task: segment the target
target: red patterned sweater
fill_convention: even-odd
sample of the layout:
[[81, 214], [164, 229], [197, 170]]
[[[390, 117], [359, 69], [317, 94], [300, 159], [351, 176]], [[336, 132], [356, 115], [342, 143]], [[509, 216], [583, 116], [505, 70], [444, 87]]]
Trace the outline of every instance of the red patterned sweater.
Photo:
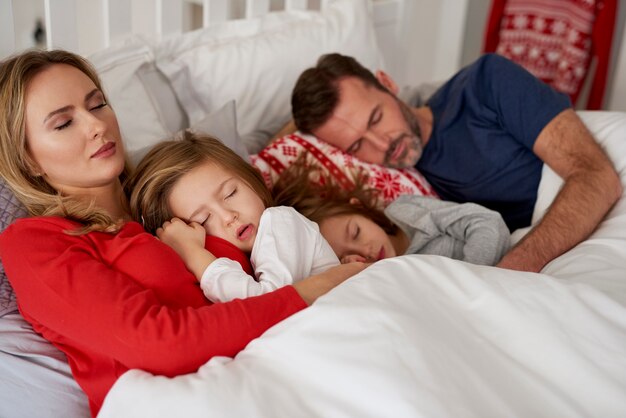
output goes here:
[[533, 74], [558, 90], [569, 95], [573, 105], [577, 102], [587, 75], [591, 70], [589, 97], [585, 109], [601, 109], [610, 61], [611, 43], [615, 25], [617, 0], [493, 0], [485, 35], [484, 52], [496, 52], [521, 65]]

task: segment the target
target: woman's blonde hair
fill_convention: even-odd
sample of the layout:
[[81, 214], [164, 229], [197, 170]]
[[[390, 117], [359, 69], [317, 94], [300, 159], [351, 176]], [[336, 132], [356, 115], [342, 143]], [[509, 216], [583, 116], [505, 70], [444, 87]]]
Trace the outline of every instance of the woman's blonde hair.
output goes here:
[[207, 162], [216, 164], [232, 173], [244, 181], [261, 199], [266, 207], [272, 206], [272, 198], [259, 172], [247, 162], [216, 138], [186, 130], [180, 138], [159, 143], [143, 158], [126, 184], [126, 188], [130, 194], [130, 207], [133, 218], [142, 224], [148, 232], [154, 233], [165, 221], [170, 220], [173, 216], [168, 205], [169, 197], [173, 187], [181, 177], [193, 169]]
[[363, 172], [357, 175], [352, 188], [344, 188], [339, 185], [328, 175], [322, 172], [320, 168], [307, 163], [308, 155], [304, 153], [289, 168], [282, 173], [271, 190], [275, 205], [290, 206], [312, 221], [319, 224], [327, 218], [344, 215], [360, 215], [370, 219], [382, 228], [389, 235], [395, 235], [398, 231], [398, 227], [389, 220], [378, 206], [377, 202], [378, 190], [367, 186], [367, 175]]
[[[84, 233], [92, 231], [116, 232], [121, 227], [121, 222], [112, 218], [106, 212], [95, 207], [93, 203], [70, 196], [62, 196], [41, 177], [35, 174], [35, 164], [27, 149], [25, 121], [26, 101], [26, 91], [33, 78], [52, 65], [63, 64], [75, 67], [91, 79], [97, 88], [104, 93], [100, 80], [95, 70], [87, 60], [75, 54], [61, 50], [46, 51], [32, 50], [9, 58], [0, 63], [0, 174], [32, 216], [61, 216], [81, 223], [84, 227], [72, 233]], [[122, 182], [129, 171], [126, 167], [120, 178]]]

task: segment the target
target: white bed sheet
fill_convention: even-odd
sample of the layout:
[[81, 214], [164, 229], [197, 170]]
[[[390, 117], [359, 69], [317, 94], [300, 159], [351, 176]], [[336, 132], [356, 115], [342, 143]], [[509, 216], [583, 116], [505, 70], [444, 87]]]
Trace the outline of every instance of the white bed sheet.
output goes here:
[[[252, 342], [235, 359], [213, 358], [196, 373], [169, 379], [134, 370], [123, 375], [109, 393], [99, 417], [241, 416], [252, 417], [336, 416], [451, 417], [621, 417], [626, 416], [626, 202], [623, 196], [599, 228], [589, 239], [547, 265], [542, 274], [526, 273], [472, 265], [436, 256], [405, 256], [379, 262], [326, 295], [309, 308], [283, 321]], [[581, 116], [610, 155], [626, 185], [626, 114], [615, 112], [581, 112]], [[558, 192], [561, 180], [545, 168], [536, 209], [536, 221]]]
[[626, 308], [589, 286], [557, 281], [546, 276], [474, 266], [441, 257], [413, 255], [379, 262], [307, 309], [272, 328], [261, 338], [254, 341], [234, 359], [214, 358], [194, 374], [173, 378], [156, 377], [141, 371], [131, 371], [122, 376], [109, 394], [99, 417], [204, 417], [208, 416], [265, 417], [341, 416], [352, 417], [486, 417], [490, 416], [551, 417], [623, 417], [626, 407]]

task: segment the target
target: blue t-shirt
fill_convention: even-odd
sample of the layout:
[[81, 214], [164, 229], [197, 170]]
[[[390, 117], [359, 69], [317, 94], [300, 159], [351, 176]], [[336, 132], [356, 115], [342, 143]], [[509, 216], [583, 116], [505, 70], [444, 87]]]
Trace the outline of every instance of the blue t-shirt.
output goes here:
[[487, 54], [460, 71], [431, 97], [427, 104], [432, 111], [434, 117], [432, 133], [416, 166], [443, 199], [459, 202], [474, 202], [499, 212], [511, 231], [530, 224], [537, 194], [543, 163], [532, 151], [535, 141], [543, 128], [557, 115], [571, 106], [568, 96], [557, 92], [518, 65], [499, 55]]

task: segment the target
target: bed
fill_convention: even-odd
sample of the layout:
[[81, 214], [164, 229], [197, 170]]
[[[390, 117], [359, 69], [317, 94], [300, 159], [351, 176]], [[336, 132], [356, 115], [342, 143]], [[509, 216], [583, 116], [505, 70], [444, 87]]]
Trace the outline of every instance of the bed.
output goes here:
[[[250, 344], [234, 358], [215, 357], [194, 373], [169, 379], [133, 369], [122, 376], [110, 392], [98, 417], [244, 416], [275, 417], [313, 416], [474, 417], [507, 416], [532, 417], [618, 417], [626, 415], [626, 198], [622, 197], [590, 238], [548, 264], [539, 275], [472, 265], [436, 256], [404, 256], [378, 262], [317, 301], [314, 305], [278, 324]], [[339, 181], [349, 183], [360, 169], [368, 170], [372, 186], [381, 189], [382, 206], [404, 192], [435, 196], [427, 181], [416, 171], [383, 169], [357, 161], [307, 135], [294, 134], [268, 144], [269, 137], [289, 119], [289, 92], [299, 73], [323, 53], [337, 51], [353, 55], [371, 70], [385, 66], [394, 50], [390, 29], [402, 8], [403, 0], [329, 0], [305, 10], [307, 2], [286, 0], [284, 10], [265, 13], [271, 2], [248, 1], [245, 19], [224, 21], [223, 1], [205, 1], [205, 9], [215, 12], [204, 28], [183, 34], [125, 35], [106, 48], [88, 55], [101, 74], [108, 97], [117, 113], [129, 156], [135, 161], [155, 143], [187, 127], [214, 134], [255, 165], [269, 184], [302, 151]], [[64, 355], [32, 331], [16, 310], [16, 300], [2, 271], [0, 293], [0, 417], [89, 417], [86, 399], [73, 380]], [[626, 112], [578, 112], [603, 148], [608, 152], [626, 186]], [[532, 223], [538, 222], [563, 183], [548, 167], [544, 167]], [[0, 181], [1, 229], [25, 212]], [[433, 91], [429, 85], [403, 92], [416, 101]], [[109, 12], [126, 3], [111, 1]], [[517, 231], [512, 238], [517, 241], [527, 230]], [[61, 30], [58, 46], [68, 41]], [[51, 7], [49, 24], [57, 16]]]

